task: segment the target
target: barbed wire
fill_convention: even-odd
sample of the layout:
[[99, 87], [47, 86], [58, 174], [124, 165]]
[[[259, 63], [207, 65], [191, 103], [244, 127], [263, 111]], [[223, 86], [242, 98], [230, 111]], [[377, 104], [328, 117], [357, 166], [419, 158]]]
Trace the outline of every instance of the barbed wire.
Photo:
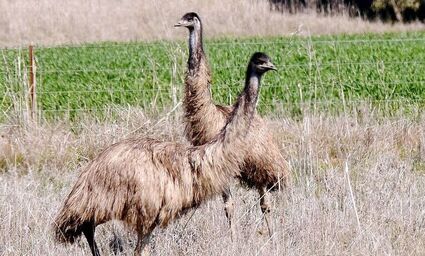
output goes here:
[[[425, 37], [421, 38], [402, 38], [380, 39], [346, 39], [326, 40], [322, 40], [312, 39], [309, 37], [298, 37], [300, 38], [296, 38], [300, 41], [307, 41], [314, 44], [316, 43], [320, 44], [339, 43], [347, 44], [358, 43], [372, 43], [393, 42], [397, 43], [402, 42], [418, 42], [425, 41]], [[249, 45], [251, 44], [255, 45], [274, 44], [284, 44], [288, 42], [284, 40], [280, 41], [276, 41], [270, 42], [272, 41], [256, 42], [219, 42], [213, 43], [215, 42], [205, 43], [207, 44], [214, 45], [245, 44]], [[286, 38], [284, 39], [290, 39], [288, 38], [290, 37]]]
[[[425, 65], [425, 61], [418, 60], [400, 61], [387, 61], [375, 60], [377, 61], [355, 62], [340, 62], [336, 61], [328, 62], [314, 62], [294, 64], [281, 64], [281, 68], [284, 70], [299, 68], [313, 67], [317, 68], [339, 66], [374, 66], [379, 67], [386, 66], [399, 65], [407, 68], [409, 67], [405, 65]], [[87, 73], [108, 73], [112, 74], [125, 73], [144, 73], [148, 71], [150, 75], [157, 69], [152, 66], [142, 66], [139, 68], [91, 68], [69, 69], [50, 69], [52, 68], [44, 69], [41, 67], [37, 67], [37, 75], [60, 73], [62, 74], [66, 73], [70, 74]], [[211, 65], [211, 69], [229, 69], [231, 68], [244, 70], [242, 69], [246, 68], [245, 65]], [[16, 70], [8, 71], [1, 70], [0, 74], [16, 74]], [[161, 72], [165, 71], [172, 74], [171, 66], [177, 63], [171, 63], [169, 69], [163, 67]], [[183, 72], [183, 66], [181, 68], [176, 70]], [[26, 70], [22, 70], [21, 73], [25, 71]]]
[[115, 94], [130, 92], [139, 92], [141, 93], [149, 91], [150, 92], [168, 92], [172, 95], [172, 90], [169, 89], [171, 88], [144, 88], [140, 89], [104, 89], [84, 90], [64, 90], [58, 91], [40, 91], [36, 93], [39, 94], [71, 94], [92, 93], [99, 93], [112, 94], [117, 93]]
[[[287, 44], [290, 39], [301, 42], [308, 42], [314, 44], [348, 44], [381, 43], [394, 43], [417, 42], [421, 42], [425, 41], [425, 37], [390, 38], [368, 39], [339, 39], [337, 38], [324, 40], [312, 38], [307, 36], [288, 36], [280, 38], [275, 37], [276, 40], [270, 41], [235, 41], [221, 42], [209, 41], [203, 42], [208, 48], [208, 46], [249, 45], [259, 45], [282, 44]], [[162, 40], [164, 41], [146, 42], [141, 41], [139, 42], [123, 42], [111, 44], [103, 43], [99, 45], [91, 44], [76, 44], [70, 45], [68, 44], [52, 46], [34, 45], [40, 49], [90, 49], [97, 48], [101, 49], [128, 46], [136, 46], [141, 48], [162, 46], [166, 47], [175, 46], [184, 46], [186, 42], [184, 41], [174, 41]], [[0, 50], [24, 50], [29, 46], [25, 45], [26, 46], [14, 47], [6, 47], [0, 48]]]
[[[102, 89], [97, 89], [89, 90], [85, 89], [79, 90], [41, 90], [36, 93], [42, 95], [55, 94], [71, 94], [94, 93], [103, 93], [108, 94], [134, 92], [144, 93], [145, 92], [169, 92], [165, 94], [170, 94], [181, 93], [178, 91], [184, 90], [184, 85], [181, 83], [176, 83], [171, 86], [167, 85], [167, 88], [151, 88], [129, 89], [108, 88]], [[379, 85], [383, 84], [392, 85], [401, 85], [424, 84], [425, 80], [403, 81], [389, 81], [391, 82], [383, 81], [372, 80], [370, 81], [346, 81], [338, 82], [337, 84], [342, 86], [347, 85], [351, 86], [364, 84], [373, 86], [374, 85]], [[290, 82], [286, 82], [284, 81], [278, 85], [274, 84], [265, 84], [262, 86], [265, 90], [278, 88], [279, 89], [283, 89], [284, 85], [297, 86], [307, 87], [316, 84], [323, 85], [329, 83], [322, 82], [312, 83]], [[243, 80], [240, 80], [233, 83], [215, 85], [211, 90], [234, 89], [240, 89], [243, 83]], [[177, 91], [173, 92], [169, 87], [173, 87], [174, 85]]]
[[[184, 89], [184, 83], [176, 83], [171, 85], [166, 84], [166, 87], [150, 88], [145, 87], [136, 89], [103, 88], [99, 89], [86, 89], [64, 90], [40, 90], [36, 92], [39, 95], [70, 94], [68, 95], [89, 93], [98, 94], [109, 94], [142, 93], [150, 92], [155, 93], [161, 92], [164, 95], [173, 95], [177, 94], [180, 95]], [[336, 82], [333, 84], [340, 86], [344, 86], [363, 85], [372, 86], [385, 84], [388, 85], [404, 85], [425, 84], [425, 80], [403, 81], [393, 81], [389, 82], [385, 81], [374, 80], [366, 81], [346, 81]], [[271, 84], [264, 83], [263, 90], [276, 89], [284, 89], [288, 86], [295, 86], [303, 88], [316, 85], [326, 85], [330, 84], [322, 81], [305, 83], [295, 81], [289, 82], [284, 81], [280, 82], [275, 82]], [[224, 89], [228, 89], [232, 93], [239, 92], [243, 83], [243, 79], [232, 83], [218, 84], [211, 88], [212, 91], [221, 91]], [[6, 97], [14, 93], [10, 91], [0, 93], [0, 98]]]
[[[410, 99], [405, 98], [401, 99], [375, 99], [366, 100], [362, 99], [354, 100], [356, 99], [350, 100], [314, 100], [295, 102], [290, 102], [278, 101], [271, 103], [267, 103], [259, 102], [258, 105], [261, 106], [280, 107], [291, 106], [298, 107], [302, 106], [327, 105], [339, 105], [344, 104], [348, 106], [352, 105], [355, 106], [371, 104], [425, 104], [425, 99]], [[127, 105], [111, 104], [109, 105], [101, 106], [97, 107], [81, 108], [72, 108], [72, 107], [56, 109], [42, 109], [36, 110], [39, 112], [59, 112], [86, 112], [109, 111], [109, 112], [125, 110], [131, 108], [144, 108], [139, 105]], [[167, 109], [172, 107], [172, 103], [166, 104], [157, 104], [150, 102], [152, 101], [147, 100], [148, 104], [143, 105], [152, 105], [158, 107], [157, 109], [152, 109], [155, 111], [162, 109]], [[177, 107], [181, 107], [181, 101], [177, 102]], [[22, 112], [27, 112], [29, 111], [24, 109]]]
[[[338, 38], [330, 39], [316, 39], [306, 36], [288, 36], [280, 38], [276, 37], [274, 41], [262, 41], [259, 39], [253, 39], [258, 41], [245, 42], [237, 41], [218, 42], [214, 41], [206, 41], [203, 43], [207, 46], [238, 45], [258, 45], [281, 44], [286, 44], [288, 40], [301, 41], [317, 44], [354, 44], [358, 43], [362, 44], [367, 43], [393, 43], [416, 42], [421, 42], [425, 41], [425, 37], [388, 38], [368, 39], [336, 39]], [[67, 48], [65, 49], [98, 48], [107, 48], [122, 47], [123, 45], [136, 46], [141, 48], [145, 47], [170, 46], [183, 46], [186, 42], [182, 40], [177, 41], [161, 40], [160, 41], [148, 42], [143, 41], [137, 42], [122, 42], [110, 44], [103, 43], [98, 45], [90, 43], [86, 44], [67, 44], [52, 46], [34, 45], [40, 49], [60, 49]], [[8, 47], [0, 48], [0, 50], [19, 50], [24, 49], [28, 46], [22, 46], [20, 47]]]
[[[363, 66], [389, 65], [407, 65], [405, 64], [421, 65], [425, 64], [425, 61], [390, 61], [382, 61], [378, 60], [374, 62], [370, 61], [371, 62], [317, 62], [294, 64], [282, 64], [282, 68], [303, 67], [309, 67], [313, 66], [317, 67], [336, 66], [334, 65], [345, 66], [350, 66], [354, 65]], [[120, 68], [112, 69], [101, 69], [97, 68], [93, 69], [92, 68], [78, 69], [48, 69], [44, 70], [39, 68], [38, 72], [43, 73], [73, 73], [86, 72], [103, 73], [136, 72], [145, 72], [152, 69], [150, 68], [139, 67], [141, 68], [132, 68], [124, 69]], [[211, 65], [211, 68], [216, 69], [242, 68], [245, 68], [246, 65]]]

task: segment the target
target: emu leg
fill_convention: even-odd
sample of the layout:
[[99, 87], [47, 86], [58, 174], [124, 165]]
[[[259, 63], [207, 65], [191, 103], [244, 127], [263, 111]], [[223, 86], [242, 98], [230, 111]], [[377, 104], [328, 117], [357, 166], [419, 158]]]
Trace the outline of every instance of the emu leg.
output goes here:
[[155, 227], [154, 223], [149, 229], [147, 232], [142, 231], [138, 231], [138, 239], [136, 247], [134, 253], [134, 255], [141, 255], [146, 256], [150, 255], [149, 251], [149, 247], [148, 245], [150, 241], [152, 231], [153, 231]]
[[112, 238], [110, 239], [109, 246], [113, 252], [115, 254], [113, 255], [118, 255], [118, 254], [123, 252], [124, 248], [123, 247], [123, 243], [121, 235], [117, 233], [116, 226], [114, 225]]
[[232, 220], [234, 212], [234, 204], [231, 193], [230, 188], [227, 188], [225, 192], [222, 195], [223, 200], [225, 205], [225, 213], [228, 220], [229, 226], [231, 233], [231, 240], [234, 241], [235, 237], [235, 228], [232, 222]]
[[264, 217], [267, 227], [270, 238], [271, 237], [273, 232], [271, 225], [270, 217], [271, 207], [271, 201], [270, 194], [267, 190], [266, 187], [262, 187], [259, 191], [261, 199], [260, 200], [260, 207]]
[[94, 236], [95, 232], [95, 226], [93, 222], [89, 222], [85, 224], [83, 228], [83, 233], [85, 236], [88, 243], [93, 256], [100, 256], [100, 254], [97, 246], [95, 240]]

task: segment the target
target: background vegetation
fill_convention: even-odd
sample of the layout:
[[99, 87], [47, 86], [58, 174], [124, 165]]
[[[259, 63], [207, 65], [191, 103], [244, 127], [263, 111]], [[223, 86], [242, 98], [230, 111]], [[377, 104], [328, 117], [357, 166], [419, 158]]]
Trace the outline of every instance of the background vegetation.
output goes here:
[[347, 14], [352, 17], [360, 16], [365, 19], [372, 20], [378, 19], [389, 22], [411, 22], [417, 20], [424, 22], [425, 20], [425, 2], [420, 0], [269, 0], [271, 9], [277, 10], [281, 12], [287, 12], [291, 13], [304, 12], [310, 9], [316, 10], [317, 12], [329, 15], [336, 15]]
[[[369, 32], [390, 32], [423, 30], [423, 23], [418, 21], [405, 24], [398, 22], [393, 24], [375, 19], [373, 23], [366, 20], [357, 15], [350, 15], [340, 0], [322, 0], [323, 7], [318, 7], [320, 11], [316, 11], [315, 5], [310, 7], [313, 1], [304, 1], [309, 4], [309, 8], [289, 15], [285, 8], [284, 14], [278, 11], [270, 11], [275, 7], [267, 0], [231, 0], [227, 1], [219, 0], [176, 0], [172, 1], [120, 0], [119, 4], [112, 0], [97, 0], [93, 1], [79, 0], [0, 0], [0, 46], [22, 46], [26, 47], [31, 43], [38, 45], [46, 45], [69, 44], [106, 41], [149, 41], [182, 39], [186, 37], [186, 31], [173, 28], [173, 24], [186, 12], [195, 11], [200, 14], [205, 25], [205, 34], [207, 38], [218, 37], [276, 36], [289, 35], [295, 33], [306, 36], [312, 35], [337, 34], [341, 33], [354, 34]], [[326, 10], [330, 10], [331, 3], [338, 3], [342, 10], [335, 15], [323, 15]], [[288, 0], [280, 3], [296, 4], [299, 0]], [[372, 3], [367, 0], [358, 3]]]
[[[408, 103], [422, 103], [425, 96], [425, 46], [425, 33], [412, 33], [375, 35], [371, 34], [362, 35], [316, 36], [307, 38], [299, 37], [283, 37], [207, 40], [206, 48], [213, 72], [213, 94], [217, 102], [224, 104], [232, 104], [243, 83], [246, 61], [253, 51], [264, 51], [273, 56], [273, 60], [279, 68], [279, 72], [266, 77], [259, 110], [266, 114], [275, 113], [285, 109], [295, 114], [301, 107], [340, 110], [343, 103], [369, 102], [375, 105], [397, 106]], [[110, 43], [42, 48], [36, 48], [37, 70], [37, 86], [39, 110], [47, 118], [87, 111], [101, 113], [107, 105], [142, 107], [146, 113], [158, 113], [166, 109], [177, 105], [183, 94], [183, 80], [187, 57], [186, 42], [171, 42], [163, 41], [151, 43], [126, 43], [122, 44]], [[27, 50], [3, 50], [4, 65], [0, 66], [0, 108], [16, 111], [20, 108], [15, 105], [17, 98], [24, 96], [27, 89], [22, 84], [23, 75], [15, 73], [26, 68]]]

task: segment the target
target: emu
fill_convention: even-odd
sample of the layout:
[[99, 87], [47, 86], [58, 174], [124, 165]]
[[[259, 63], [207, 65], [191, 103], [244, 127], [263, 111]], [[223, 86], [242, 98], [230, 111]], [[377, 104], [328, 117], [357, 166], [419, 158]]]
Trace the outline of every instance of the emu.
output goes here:
[[[264, 73], [275, 68], [268, 56], [263, 53], [254, 53], [248, 65], [244, 90], [240, 94], [228, 121], [220, 133], [209, 142], [199, 146], [192, 146], [170, 142], [163, 142], [148, 138], [137, 138], [124, 140], [106, 148], [83, 169], [55, 219], [54, 226], [55, 237], [58, 242], [73, 243], [81, 234], [85, 236], [93, 255], [100, 255], [94, 238], [96, 226], [113, 219], [120, 220], [137, 232], [138, 238], [135, 253], [148, 252], [147, 246], [151, 232], [158, 226], [165, 228], [169, 222], [177, 218], [187, 211], [225, 190], [233, 178], [240, 175], [239, 166], [243, 161], [247, 152], [252, 145], [247, 144], [245, 139], [251, 132], [251, 125], [257, 102], [261, 78]], [[279, 181], [274, 172], [266, 175], [275, 182]]]
[[[185, 114], [185, 133], [188, 140], [195, 146], [201, 145], [208, 142], [218, 134], [225, 125], [233, 110], [233, 106], [223, 106], [214, 104], [210, 91], [211, 81], [211, 76], [206, 54], [204, 53], [202, 35], [203, 32], [201, 18], [195, 13], [191, 12], [184, 15], [179, 22], [174, 25], [177, 27], [186, 27], [189, 31], [189, 56], [187, 64], [188, 68], [185, 78], [185, 92], [183, 105]], [[252, 124], [252, 131], [247, 139], [247, 143], [254, 145], [249, 153], [245, 157], [241, 170], [241, 181], [247, 185], [258, 189], [260, 196], [260, 207], [264, 216], [270, 237], [272, 232], [269, 218], [271, 197], [264, 186], [273, 182], [273, 176], [268, 176], [272, 173], [286, 179], [284, 181], [285, 185], [289, 176], [288, 164], [274, 141], [265, 121], [259, 115], [255, 115]], [[222, 194], [225, 206], [225, 211], [231, 231], [232, 241], [235, 235], [234, 225], [232, 225], [232, 220], [234, 209], [229, 187]]]

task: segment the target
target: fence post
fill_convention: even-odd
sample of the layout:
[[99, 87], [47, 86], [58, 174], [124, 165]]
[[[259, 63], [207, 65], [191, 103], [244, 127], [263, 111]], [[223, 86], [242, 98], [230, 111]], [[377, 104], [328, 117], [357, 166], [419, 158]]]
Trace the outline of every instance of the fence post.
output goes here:
[[31, 45], [33, 44], [29, 45], [29, 60], [30, 64], [29, 85], [29, 98], [30, 114], [32, 121], [37, 120], [37, 115], [36, 117], [37, 112], [36, 91], [36, 68], [33, 45]]

